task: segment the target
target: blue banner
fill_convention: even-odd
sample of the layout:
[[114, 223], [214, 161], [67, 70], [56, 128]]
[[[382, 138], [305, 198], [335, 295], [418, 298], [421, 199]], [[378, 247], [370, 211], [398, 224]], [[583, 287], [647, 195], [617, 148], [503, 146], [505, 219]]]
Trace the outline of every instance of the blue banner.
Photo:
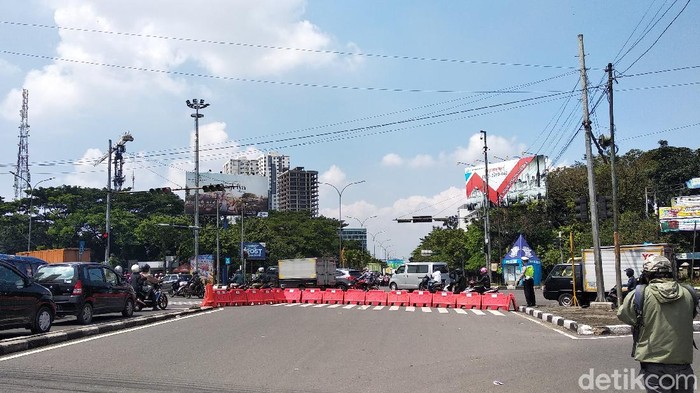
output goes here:
[[264, 245], [260, 243], [256, 242], [244, 242], [243, 245], [244, 249], [248, 254], [248, 260], [266, 260], [266, 250]]

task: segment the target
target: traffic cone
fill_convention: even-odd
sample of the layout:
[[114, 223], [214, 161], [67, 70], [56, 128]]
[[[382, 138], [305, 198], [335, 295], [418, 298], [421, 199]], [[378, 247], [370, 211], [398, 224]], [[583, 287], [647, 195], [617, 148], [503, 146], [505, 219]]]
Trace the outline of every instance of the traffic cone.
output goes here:
[[206, 284], [204, 298], [202, 302], [201, 307], [212, 307], [216, 306], [216, 305], [213, 288], [213, 284]]

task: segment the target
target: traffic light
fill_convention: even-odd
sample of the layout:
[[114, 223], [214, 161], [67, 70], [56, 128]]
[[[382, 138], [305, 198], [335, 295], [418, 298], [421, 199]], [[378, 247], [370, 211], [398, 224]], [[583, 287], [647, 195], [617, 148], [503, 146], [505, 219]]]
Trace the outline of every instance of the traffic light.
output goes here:
[[578, 220], [583, 221], [587, 221], [588, 219], [588, 202], [586, 197], [580, 197], [575, 200], [575, 209], [576, 213], [575, 216]]
[[415, 223], [426, 222], [431, 222], [433, 221], [433, 217], [431, 216], [413, 216], [412, 220], [414, 224]]
[[160, 194], [164, 194], [173, 192], [171, 191], [173, 190], [169, 187], [164, 187], [160, 188], [151, 188], [149, 191], [149, 193]]
[[599, 195], [597, 197], [597, 203], [598, 215], [600, 220], [612, 218], [613, 216], [612, 201], [612, 197]]
[[107, 241], [109, 237], [109, 233], [105, 232], [101, 234], [102, 241], [103, 240]]
[[205, 192], [209, 192], [224, 191], [225, 189], [223, 184], [213, 184], [211, 185], [206, 185], [202, 187], [202, 190]]

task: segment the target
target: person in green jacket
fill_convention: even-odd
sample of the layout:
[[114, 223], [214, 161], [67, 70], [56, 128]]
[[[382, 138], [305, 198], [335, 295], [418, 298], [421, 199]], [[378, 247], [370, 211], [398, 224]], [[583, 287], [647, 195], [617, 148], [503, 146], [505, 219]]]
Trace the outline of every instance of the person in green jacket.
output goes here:
[[[647, 392], [694, 392], [697, 381], [691, 366], [693, 359], [693, 320], [696, 313], [696, 296], [692, 287], [681, 285], [673, 279], [672, 266], [668, 258], [660, 255], [651, 256], [644, 264], [640, 284], [646, 284], [637, 292], [626, 296], [622, 305], [617, 312], [617, 316], [623, 322], [637, 328], [635, 345], [632, 356], [640, 363], [644, 384]], [[641, 302], [641, 315], [638, 322], [638, 309]], [[635, 296], [639, 298], [635, 303]]]

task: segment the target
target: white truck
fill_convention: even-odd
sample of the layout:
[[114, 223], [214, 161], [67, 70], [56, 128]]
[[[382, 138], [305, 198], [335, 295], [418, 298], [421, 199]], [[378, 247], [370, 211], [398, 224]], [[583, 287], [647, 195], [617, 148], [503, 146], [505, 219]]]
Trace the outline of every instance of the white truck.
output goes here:
[[[672, 247], [667, 244], [641, 244], [637, 245], [620, 245], [620, 267], [622, 278], [622, 283], [626, 284], [627, 278], [624, 273], [625, 269], [632, 268], [637, 276], [641, 273], [644, 262], [652, 255], [664, 255], [672, 261], [675, 270], [675, 261]], [[551, 300], [558, 300], [561, 305], [566, 306], [571, 305], [573, 294], [572, 263], [556, 264], [544, 282], [542, 288], [544, 298]], [[576, 291], [579, 302], [586, 304], [596, 299], [598, 285], [597, 281], [593, 249], [583, 249], [581, 261], [575, 261], [576, 279]], [[606, 293], [616, 285], [615, 256], [613, 246], [601, 247], [601, 257], [604, 289]]]
[[278, 268], [279, 286], [282, 288], [322, 288], [326, 287], [330, 288], [335, 286], [336, 268], [336, 263], [334, 259], [318, 258], [299, 258], [295, 259], [283, 259], [278, 261]]

